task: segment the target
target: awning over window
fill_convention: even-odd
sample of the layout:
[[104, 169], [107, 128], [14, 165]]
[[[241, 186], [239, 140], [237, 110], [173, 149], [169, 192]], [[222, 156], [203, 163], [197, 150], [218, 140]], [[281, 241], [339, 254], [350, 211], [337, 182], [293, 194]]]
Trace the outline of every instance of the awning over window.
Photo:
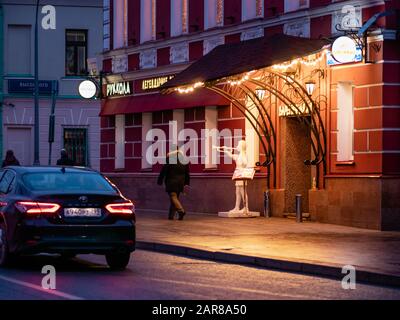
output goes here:
[[100, 116], [107, 116], [111, 115], [158, 111], [172, 109], [178, 109], [191, 108], [201, 106], [219, 106], [228, 105], [231, 103], [221, 96], [206, 89], [202, 88], [189, 95], [181, 95], [177, 93], [173, 93], [168, 95], [161, 94], [159, 93], [135, 96], [130, 96], [105, 100], [102, 105]]
[[320, 51], [329, 44], [329, 40], [321, 39], [316, 40], [291, 36], [280, 34], [272, 36], [254, 39], [237, 43], [221, 45], [217, 47], [162, 86], [162, 89], [169, 89], [194, 84], [198, 82], [209, 82], [236, 75], [253, 70], [257, 70], [316, 53]]

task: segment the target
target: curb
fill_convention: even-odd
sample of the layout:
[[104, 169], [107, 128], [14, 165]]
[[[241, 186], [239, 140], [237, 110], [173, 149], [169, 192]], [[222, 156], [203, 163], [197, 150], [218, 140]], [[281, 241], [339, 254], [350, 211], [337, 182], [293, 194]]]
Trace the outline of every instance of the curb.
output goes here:
[[[186, 246], [172, 244], [142, 241], [136, 241], [136, 249], [175, 254], [202, 259], [230, 263], [255, 266], [265, 268], [291, 272], [295, 272], [304, 274], [328, 277], [342, 280], [345, 274], [342, 274], [342, 267], [337, 265], [327, 265], [315, 263], [296, 261], [292, 261], [274, 258], [265, 258], [242, 254], [219, 251], [214, 251]], [[358, 282], [395, 287], [400, 287], [400, 276], [373, 272], [364, 270], [360, 270], [356, 268], [356, 278]]]

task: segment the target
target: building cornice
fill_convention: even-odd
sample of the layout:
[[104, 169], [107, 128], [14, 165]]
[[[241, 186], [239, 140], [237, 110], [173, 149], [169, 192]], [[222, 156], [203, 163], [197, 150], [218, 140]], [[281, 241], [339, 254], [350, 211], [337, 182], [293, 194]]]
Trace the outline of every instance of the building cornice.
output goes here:
[[134, 54], [151, 49], [158, 49], [168, 47], [179, 44], [183, 42], [190, 42], [203, 41], [209, 38], [244, 32], [256, 28], [263, 28], [272, 27], [299, 20], [309, 19], [332, 14], [341, 9], [344, 5], [349, 4], [356, 7], [364, 8], [377, 6], [386, 4], [381, 0], [371, 0], [366, 3], [364, 0], [355, 0], [353, 1], [343, 1], [320, 7], [311, 9], [306, 9], [284, 14], [271, 18], [260, 18], [247, 21], [235, 25], [219, 27], [201, 31], [194, 33], [186, 34], [164, 40], [160, 40], [150, 41], [139, 45], [121, 48], [109, 51], [103, 53], [103, 59], [112, 58], [113, 56]]

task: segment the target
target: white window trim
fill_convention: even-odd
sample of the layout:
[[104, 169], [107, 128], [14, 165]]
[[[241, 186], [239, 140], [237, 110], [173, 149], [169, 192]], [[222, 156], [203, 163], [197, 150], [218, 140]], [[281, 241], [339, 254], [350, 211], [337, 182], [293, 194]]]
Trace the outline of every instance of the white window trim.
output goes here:
[[148, 132], [152, 129], [152, 122], [153, 118], [151, 112], [146, 112], [142, 113], [142, 146], [141, 144], [142, 153], [141, 168], [145, 170], [146, 169], [150, 169], [152, 168], [152, 164], [146, 161], [146, 152], [153, 142], [151, 141], [146, 141], [146, 136]]
[[115, 169], [124, 169], [125, 167], [125, 115], [116, 115], [115, 118]]
[[[216, 163], [217, 161], [212, 162], [213, 158], [216, 160], [219, 155], [217, 151], [213, 147], [213, 138], [212, 134], [205, 135], [205, 161], [204, 166], [205, 164], [205, 169], [215, 169], [218, 167]], [[218, 129], [218, 110], [216, 106], [206, 106], [205, 109], [205, 129], [207, 133], [211, 133]]]
[[156, 0], [141, 0], [140, 11], [140, 19], [141, 23], [140, 34], [140, 43], [142, 43], [156, 39]]
[[259, 147], [260, 141], [256, 131], [248, 119], [249, 118], [253, 119], [252, 115], [258, 120], [259, 115], [259, 111], [249, 97], [246, 100], [246, 113], [248, 116], [245, 121], [245, 138], [247, 150], [248, 164], [250, 167], [255, 165], [255, 163], [259, 162], [260, 158], [260, 151]]
[[337, 116], [337, 127], [338, 131], [337, 136], [337, 148], [338, 152], [337, 157], [337, 161], [341, 162], [346, 161], [354, 161], [354, 89], [352, 83], [348, 82], [339, 82], [337, 86], [337, 105], [338, 109]]

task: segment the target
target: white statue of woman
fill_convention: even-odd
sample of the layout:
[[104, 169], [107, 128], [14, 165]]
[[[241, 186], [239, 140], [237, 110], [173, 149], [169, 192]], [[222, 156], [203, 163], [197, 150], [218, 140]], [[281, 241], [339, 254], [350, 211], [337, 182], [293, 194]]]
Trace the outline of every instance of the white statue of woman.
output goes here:
[[[219, 152], [223, 152], [233, 159], [236, 163], [236, 169], [242, 169], [246, 168], [248, 163], [246, 151], [246, 141], [240, 140], [236, 148], [218, 147], [216, 148]], [[236, 193], [236, 201], [235, 206], [230, 212], [234, 212], [245, 213], [249, 212], [248, 207], [248, 196], [246, 191], [245, 193], [244, 181], [242, 180], [235, 181]], [[242, 202], [244, 206], [243, 209], [239, 209]], [[238, 151], [238, 155], [233, 153], [234, 150]]]

